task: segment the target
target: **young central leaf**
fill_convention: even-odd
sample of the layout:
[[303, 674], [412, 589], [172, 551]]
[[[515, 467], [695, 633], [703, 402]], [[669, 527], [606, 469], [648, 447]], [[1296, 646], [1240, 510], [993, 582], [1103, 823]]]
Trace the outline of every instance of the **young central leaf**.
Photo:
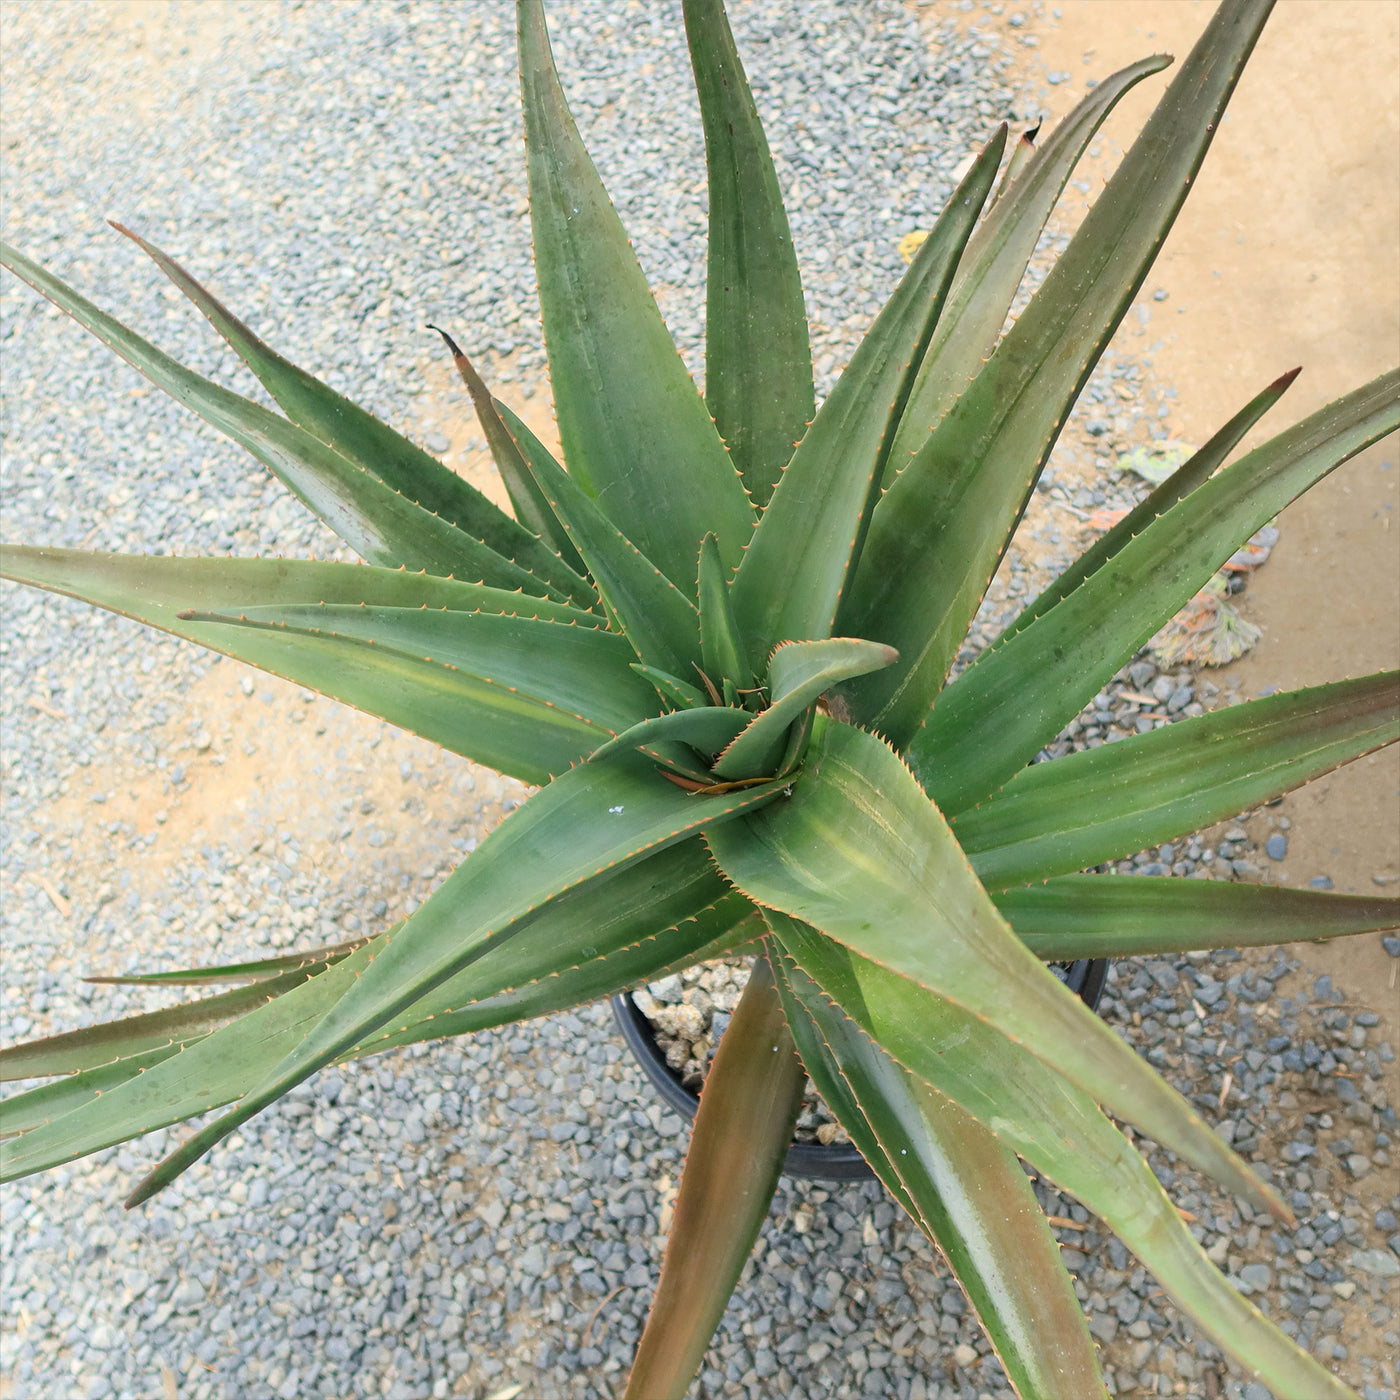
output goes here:
[[977, 160], [891, 298], [867, 334], [793, 455], [746, 551], [734, 583], [734, 611], [750, 655], [763, 655], [779, 642], [814, 640], [829, 636], [850, 570], [855, 562], [878, 491], [883, 464], [923, 350], [933, 330], [960, 255], [994, 179], [1007, 134], [1004, 126]]
[[837, 638], [821, 641], [789, 643], [777, 648], [769, 665], [770, 706], [723, 752], [715, 766], [715, 775], [729, 779], [747, 779], [772, 771], [783, 751], [787, 730], [817, 698], [842, 681], [893, 664], [899, 653], [882, 644], [855, 639]]

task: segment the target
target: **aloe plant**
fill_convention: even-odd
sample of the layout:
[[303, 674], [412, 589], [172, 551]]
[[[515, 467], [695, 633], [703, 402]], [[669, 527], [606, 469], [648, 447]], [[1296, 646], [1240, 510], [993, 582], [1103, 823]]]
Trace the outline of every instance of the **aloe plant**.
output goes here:
[[1234, 815], [1398, 737], [1394, 673], [1277, 695], [1046, 763], [1032, 760], [1249, 535], [1330, 470], [1400, 424], [1400, 372], [1386, 374], [1232, 461], [1233, 449], [1287, 388], [1289, 374], [1261, 393], [953, 679], [953, 662], [1072, 404], [1138, 290], [1203, 158], [1271, 0], [1226, 0], [1043, 286], [1008, 331], [1002, 327], [1038, 236], [1078, 156], [1121, 95], [1170, 61], [1150, 57], [1104, 80], [1034, 152], [1022, 141], [991, 201], [1008, 138], [1003, 126], [977, 158], [833, 389], [816, 408], [801, 282], [778, 181], [722, 6], [685, 0], [683, 11], [704, 125], [710, 191], [706, 395], [696, 393], [576, 130], [555, 72], [540, 0], [519, 0], [519, 40], [535, 250], [563, 463], [492, 392], [444, 332], [514, 505], [506, 514], [401, 435], [274, 352], [165, 252], [130, 234], [224, 336], [282, 410], [270, 410], [194, 374], [12, 248], [3, 263], [162, 387], [261, 459], [365, 564], [117, 556], [16, 545], [3, 551], [5, 576], [89, 601], [313, 687], [534, 786], [533, 793], [409, 919], [360, 942], [254, 963], [149, 974], [146, 983], [247, 984], [176, 1007], [0, 1052], [6, 1078], [50, 1080], [0, 1103], [6, 1178], [21, 1177], [198, 1115], [214, 1115], [137, 1183], [127, 1205], [145, 1202], [250, 1117], [326, 1065], [558, 1010], [741, 948], [756, 961], [702, 1096], [657, 1292], [627, 1395], [681, 1396], [690, 1383], [767, 1211], [807, 1073], [890, 1192], [949, 1260], [1020, 1395], [1062, 1400], [1105, 1394], [1092, 1341], [1022, 1163], [1104, 1218], [1204, 1332], [1283, 1397], [1353, 1394], [1228, 1286], [1109, 1112], [1277, 1218], [1289, 1209], [1180, 1096], [1058, 982], [1046, 961], [1341, 936], [1396, 925], [1398, 901], [1081, 872]]

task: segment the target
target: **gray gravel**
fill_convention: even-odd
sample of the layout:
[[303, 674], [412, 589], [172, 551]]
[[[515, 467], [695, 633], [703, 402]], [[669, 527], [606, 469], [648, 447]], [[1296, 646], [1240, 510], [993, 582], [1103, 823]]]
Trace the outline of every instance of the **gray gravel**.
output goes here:
[[[235, 1397], [613, 1396], [642, 1325], [685, 1140], [621, 1050], [602, 1007], [571, 1015], [322, 1075], [264, 1114], [141, 1211], [123, 1213], [121, 1197], [174, 1134], [122, 1147], [0, 1194], [7, 1313], [0, 1391], [9, 1400]], [[249, 391], [210, 333], [102, 218], [119, 216], [170, 249], [284, 351], [444, 452], [462, 405], [425, 398], [445, 378], [423, 321], [448, 324], [509, 390], [537, 384], [543, 363], [531, 271], [508, 6], [500, 4], [334, 4], [3, 7], [5, 236], [207, 373]], [[4, 588], [4, 1039], [27, 1038], [162, 1003], [157, 993], [83, 985], [83, 972], [223, 960], [340, 939], [411, 909], [524, 791], [324, 702], [80, 605]], [[1336, 989], [1298, 984], [1275, 954], [1215, 956], [1120, 966], [1104, 1014], [1223, 1122], [1236, 1144], [1277, 1163], [1303, 1223], [1290, 1237], [1180, 1174], [1174, 1186], [1208, 1245], [1239, 1283], [1375, 1399], [1394, 1400], [1394, 1371], [1362, 1357], [1396, 1351], [1395, 1119], [1383, 1083], [1394, 1056]], [[997, 40], [949, 28], [932, 58], [911, 12], [888, 0], [736, 5], [735, 22], [791, 198], [824, 387], [899, 272], [898, 237], [932, 221], [958, 162], [1002, 116], [1032, 117], [1036, 104], [1009, 86]], [[152, 552], [335, 554], [336, 542], [258, 469], [8, 278], [0, 285], [6, 538]], [[759, 1249], [705, 1363], [703, 1396], [1004, 1397], [1004, 1379], [946, 1270], [876, 1188], [783, 1182]], [[668, 8], [595, 0], [554, 7], [560, 63], [590, 146], [697, 373], [703, 298], [703, 159], [678, 29]], [[1117, 1391], [1256, 1399], [1078, 1206], [1047, 1197]], [[1114, 503], [1129, 490], [1105, 447], [1166, 432], [1157, 414], [1128, 415], [1109, 381], [1140, 389], [1135, 369], [1109, 366], [1064, 451], [1102, 455], [1102, 482], [1086, 488], [1053, 468], [1045, 492], [1076, 510]], [[1195, 709], [1194, 679], [1142, 663], [1089, 707], [1063, 743], [1093, 744]], [[1259, 855], [1231, 839], [1147, 853], [1127, 868], [1246, 877]], [[988, 626], [1035, 585], [1035, 570], [1013, 559], [982, 619]]]

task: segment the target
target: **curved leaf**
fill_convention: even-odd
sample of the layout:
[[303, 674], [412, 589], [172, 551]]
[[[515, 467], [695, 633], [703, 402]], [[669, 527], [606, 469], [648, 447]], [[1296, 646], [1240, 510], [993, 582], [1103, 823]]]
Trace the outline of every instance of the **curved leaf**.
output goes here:
[[1094, 134], [1121, 97], [1145, 77], [1166, 67], [1172, 59], [1160, 55], [1142, 59], [1098, 83], [1027, 158], [1025, 136], [1017, 144], [991, 209], [969, 239], [938, 324], [923, 357], [890, 453], [885, 480], [911, 457], [992, 353], [1038, 238], [1073, 169]]
[[598, 748], [589, 759], [593, 762], [631, 751], [683, 770], [698, 759], [704, 762], [703, 776], [708, 777], [708, 766], [714, 755], [724, 748], [753, 720], [747, 712], [733, 707], [707, 706], [674, 712], [643, 721]]
[[1200, 588], [1240, 544], [1300, 494], [1355, 453], [1400, 426], [1400, 371], [1392, 371], [1314, 414], [1230, 465], [1150, 523], [1061, 601], [1005, 643], [986, 653], [941, 694], [910, 747], [910, 762], [932, 797], [951, 813], [960, 812], [1000, 786], [1035, 756], [1102, 685]]
[[839, 681], [894, 663], [896, 655], [891, 648], [872, 642], [847, 638], [833, 638], [820, 641], [785, 643], [776, 648], [769, 663], [770, 704], [721, 755], [713, 770], [717, 776], [730, 779], [755, 777], [773, 770], [783, 753], [787, 731], [806, 709]]
[[1324, 893], [1242, 883], [1146, 876], [1065, 875], [1037, 885], [995, 892], [992, 900], [1018, 937], [1042, 960], [1141, 956], [1225, 947], [1267, 946], [1304, 940], [1317, 940], [1400, 927], [1400, 900]]
[[[522, 595], [432, 577], [354, 565], [275, 560], [149, 558], [9, 546], [0, 551], [0, 574], [96, 604], [302, 684], [529, 783], [541, 783], [597, 747], [613, 732], [606, 726], [468, 674], [425, 664], [420, 657], [374, 653], [370, 647], [264, 628], [231, 626], [194, 616], [256, 609], [275, 604], [364, 606], [387, 609], [448, 610], [414, 614], [455, 619], [437, 624], [446, 629], [477, 626], [489, 616], [558, 628], [547, 636], [573, 650], [587, 633], [598, 665], [612, 652], [615, 693], [642, 706], [631, 719], [641, 718], [654, 704], [629, 667], [630, 652], [622, 640], [602, 631], [599, 616]], [[431, 676], [431, 686], [405, 687], [404, 676]], [[541, 673], [548, 673], [547, 657], [540, 657]]]
[[532, 228], [550, 374], [564, 455], [571, 475], [617, 526], [674, 584], [688, 592], [694, 586], [694, 564], [702, 533], [714, 530], [725, 565], [734, 568], [753, 528], [753, 511], [737, 473], [662, 320], [628, 239], [579, 137], [555, 73], [541, 0], [520, 0], [518, 26]]
[[169, 394], [258, 458], [321, 520], [369, 562], [392, 567], [407, 567], [563, 600], [566, 594], [385, 484], [379, 477], [331, 448], [310, 433], [265, 408], [191, 372], [9, 246], [0, 244], [0, 261]]
[[758, 957], [708, 1073], [695, 1120], [655, 1299], [634, 1362], [624, 1400], [683, 1400], [759, 1232], [778, 1181], [801, 1103], [805, 1076], [788, 1030], [767, 957]]
[[709, 203], [706, 329], [706, 404], [754, 503], [765, 506], [782, 471], [815, 413], [809, 338], [801, 279], [788, 221], [771, 156], [721, 0], [684, 0], [683, 13], [705, 137]]
[[1024, 769], [993, 798], [954, 817], [954, 832], [984, 884], [994, 890], [1076, 871], [1134, 853], [1224, 820], [1400, 737], [1400, 673], [1390, 672], [1281, 694], [1216, 711], [1094, 749], [1081, 751]]
[[110, 220], [112, 227], [139, 245], [208, 319], [253, 372], [290, 420], [349, 460], [374, 474], [394, 491], [444, 519], [502, 556], [551, 584], [564, 596], [586, 608], [591, 604], [586, 582], [571, 572], [537, 536], [543, 532], [512, 519], [472, 485], [370, 413], [273, 351], [168, 254], [121, 224]]
[[973, 1115], [1030, 1165], [1104, 1219], [1200, 1328], [1285, 1400], [1358, 1400], [1350, 1391], [1234, 1291], [1208, 1258], [1140, 1155], [1084, 1093], [976, 1017], [794, 921], [779, 921], [784, 949], [836, 1004], [893, 1058]]
[[875, 1169], [945, 1257], [973, 1305], [1016, 1392], [1040, 1400], [1108, 1400], [1091, 1337], [1055, 1240], [1016, 1154], [953, 1100], [896, 1064], [850, 1020], [829, 1004], [819, 988], [795, 963], [777, 967], [784, 1008], [803, 1060], [826, 1101], [845, 1123], [851, 1114], [873, 1140]]
[[855, 950], [965, 1008], [1146, 1133], [1233, 1190], [1280, 1216], [1288, 1211], [1242, 1160], [1205, 1126], [1198, 1113], [1055, 978], [1013, 935], [979, 884], [946, 824], [897, 755], [875, 736], [832, 720], [814, 739], [791, 798], [738, 823], [705, 834], [724, 875], [756, 903], [801, 919]]
[[779, 642], [828, 638], [848, 579], [859, 558], [891, 441], [905, 404], [918, 360], [935, 326], [960, 255], [994, 179], [1007, 135], [1004, 124], [974, 163], [893, 294], [861, 342], [788, 464], [744, 554], [732, 587], [733, 608], [749, 656], [764, 656]]
[[989, 359], [881, 498], [841, 622], [843, 632], [885, 640], [901, 653], [898, 665], [846, 687], [852, 717], [881, 731], [900, 750], [908, 746], [937, 695], [1068, 413], [1145, 277], [1190, 187], [1273, 0], [1240, 0], [1217, 10], [1148, 122], [1044, 283]]

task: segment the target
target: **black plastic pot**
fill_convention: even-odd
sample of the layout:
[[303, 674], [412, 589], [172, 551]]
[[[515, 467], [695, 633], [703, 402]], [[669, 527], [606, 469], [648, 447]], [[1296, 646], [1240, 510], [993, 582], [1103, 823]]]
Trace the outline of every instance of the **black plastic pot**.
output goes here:
[[[656, 1041], [652, 1024], [634, 1003], [630, 993], [621, 993], [610, 999], [614, 1018], [636, 1060], [668, 1106], [687, 1119], [693, 1119], [698, 1109], [699, 1097], [685, 1086], [678, 1073], [670, 1067]], [[874, 1173], [857, 1148], [848, 1143], [819, 1144], [795, 1143], [788, 1149], [783, 1172], [792, 1176], [833, 1181], [876, 1180]], [[1093, 1010], [1098, 1009], [1109, 965], [1108, 960], [1081, 960], [1073, 963], [1052, 965], [1053, 972]]]
[[1051, 964], [1051, 969], [1072, 991], [1076, 993], [1090, 1010], [1097, 1011], [1102, 997], [1110, 963], [1108, 959], [1084, 959], [1069, 963]]
[[[652, 1024], [638, 1008], [628, 992], [611, 998], [612, 1012], [625, 1040], [644, 1072], [669, 1106], [684, 1118], [693, 1119], [698, 1109], [699, 1096], [684, 1086], [679, 1075], [668, 1064], [656, 1041]], [[819, 1144], [795, 1143], [788, 1149], [783, 1172], [792, 1176], [839, 1181], [875, 1179], [873, 1172], [857, 1148], [848, 1143]]]

